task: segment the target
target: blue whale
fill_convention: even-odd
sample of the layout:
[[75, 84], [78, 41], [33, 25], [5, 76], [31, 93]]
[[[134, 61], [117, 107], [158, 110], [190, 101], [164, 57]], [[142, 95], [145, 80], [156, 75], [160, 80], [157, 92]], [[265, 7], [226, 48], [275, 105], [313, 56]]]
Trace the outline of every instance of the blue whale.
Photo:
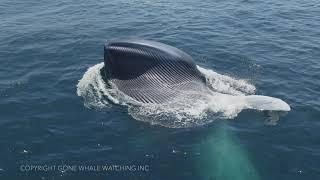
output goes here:
[[[170, 102], [178, 97], [194, 99], [205, 97], [204, 95], [212, 95], [215, 99], [215, 92], [210, 89], [206, 84], [206, 79], [203, 74], [199, 71], [191, 56], [176, 48], [162, 43], [146, 40], [127, 40], [125, 41], [116, 41], [105, 44], [104, 51], [104, 67], [105, 79], [113, 84], [123, 93], [137, 101], [143, 103], [151, 103], [160, 104]], [[280, 99], [267, 96], [254, 95], [242, 96], [227, 95], [223, 96], [226, 101], [242, 102], [244, 108], [264, 110], [290, 111], [290, 106], [285, 102]]]

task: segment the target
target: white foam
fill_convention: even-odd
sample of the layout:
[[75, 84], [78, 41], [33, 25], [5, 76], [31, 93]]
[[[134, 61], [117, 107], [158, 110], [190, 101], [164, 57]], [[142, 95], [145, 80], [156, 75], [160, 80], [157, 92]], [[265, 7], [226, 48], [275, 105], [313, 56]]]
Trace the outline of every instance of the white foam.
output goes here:
[[235, 79], [231, 77], [224, 75], [218, 74], [218, 73], [213, 71], [213, 70], [203, 68], [199, 66], [197, 66], [198, 70], [203, 74], [205, 75], [207, 84], [211, 89], [217, 92], [234, 95], [243, 95], [250, 94], [254, 93], [256, 89], [255, 86], [242, 79]]
[[135, 119], [148, 122], [152, 124], [157, 124], [168, 127], [187, 127], [206, 124], [211, 122], [217, 119], [226, 118], [230, 119], [235, 117], [244, 109], [275, 110], [280, 110], [287, 111], [291, 109], [285, 102], [279, 99], [270, 97], [250, 95], [255, 92], [255, 86], [242, 79], [235, 79], [198, 66], [198, 68], [205, 77], [207, 81], [207, 85], [210, 89], [208, 93], [198, 92], [190, 92], [183, 93], [170, 102], [163, 104], [140, 103], [122, 93], [113, 84], [107, 85], [101, 75], [100, 71], [103, 67], [103, 63], [98, 64], [89, 68], [77, 85], [77, 94], [84, 98], [84, 103], [86, 107], [93, 108], [108, 108], [115, 104], [120, 104], [128, 107], [129, 114]]
[[98, 64], [97, 64], [89, 68], [88, 69], [81, 79], [77, 85], [77, 92], [78, 96], [80, 96], [84, 98], [84, 105], [89, 108], [100, 108], [109, 107], [111, 102], [115, 104], [121, 104], [120, 100], [121, 100], [122, 95], [118, 93], [121, 93], [116, 88], [111, 86], [113, 85], [109, 85], [110, 87], [105, 83], [99, 71], [103, 68], [104, 64], [103, 62]]

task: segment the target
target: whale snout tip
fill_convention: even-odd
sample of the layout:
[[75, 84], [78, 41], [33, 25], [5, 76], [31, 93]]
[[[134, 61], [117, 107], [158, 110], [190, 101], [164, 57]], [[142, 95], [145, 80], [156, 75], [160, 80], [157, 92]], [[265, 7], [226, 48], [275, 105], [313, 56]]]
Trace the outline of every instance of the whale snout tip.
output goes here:
[[280, 99], [279, 100], [276, 106], [278, 107], [274, 110], [281, 111], [287, 111], [285, 112], [291, 111], [291, 108], [289, 104], [284, 101]]
[[289, 105], [286, 103], [287, 106], [284, 108], [284, 111], [291, 111], [291, 109], [290, 105]]

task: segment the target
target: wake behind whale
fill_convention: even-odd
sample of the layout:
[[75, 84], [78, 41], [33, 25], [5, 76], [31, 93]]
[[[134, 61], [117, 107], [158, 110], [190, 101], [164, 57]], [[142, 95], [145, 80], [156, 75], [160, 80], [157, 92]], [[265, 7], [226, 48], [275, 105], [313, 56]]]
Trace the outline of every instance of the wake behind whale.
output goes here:
[[89, 68], [77, 85], [77, 93], [84, 98], [86, 107], [101, 108], [112, 106], [112, 104], [119, 104], [127, 106], [129, 114], [136, 119], [168, 127], [188, 127], [206, 124], [218, 118], [234, 118], [242, 109], [250, 109], [280, 111], [290, 111], [290, 106], [280, 99], [266, 96], [252, 95], [255, 91], [255, 87], [244, 80], [238, 80], [195, 65], [190, 56], [179, 50], [170, 46], [149, 41], [140, 40], [136, 41], [125, 41], [108, 44], [105, 48], [105, 62], [101, 63]]

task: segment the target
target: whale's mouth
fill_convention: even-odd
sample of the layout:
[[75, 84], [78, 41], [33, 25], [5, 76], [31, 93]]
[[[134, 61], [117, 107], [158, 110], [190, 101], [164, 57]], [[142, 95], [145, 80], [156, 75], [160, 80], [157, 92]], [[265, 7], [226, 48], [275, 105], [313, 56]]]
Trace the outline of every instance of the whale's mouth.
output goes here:
[[196, 67], [206, 79], [206, 85], [209, 90], [208, 93], [201, 91], [189, 91], [181, 93], [169, 102], [161, 103], [143, 103], [138, 101], [122, 92], [111, 82], [107, 83], [101, 73], [105, 63], [100, 63], [89, 68], [77, 85], [77, 94], [83, 98], [86, 107], [96, 109], [102, 109], [111, 108], [116, 105], [122, 105], [127, 107], [129, 115], [136, 119], [150, 123], [172, 128], [191, 127], [207, 124], [217, 119], [233, 119], [244, 109], [252, 109], [278, 111], [290, 111], [290, 106], [280, 99], [264, 96], [253, 95], [256, 88], [246, 80], [233, 78], [228, 76], [219, 74], [211, 70], [198, 66]]

